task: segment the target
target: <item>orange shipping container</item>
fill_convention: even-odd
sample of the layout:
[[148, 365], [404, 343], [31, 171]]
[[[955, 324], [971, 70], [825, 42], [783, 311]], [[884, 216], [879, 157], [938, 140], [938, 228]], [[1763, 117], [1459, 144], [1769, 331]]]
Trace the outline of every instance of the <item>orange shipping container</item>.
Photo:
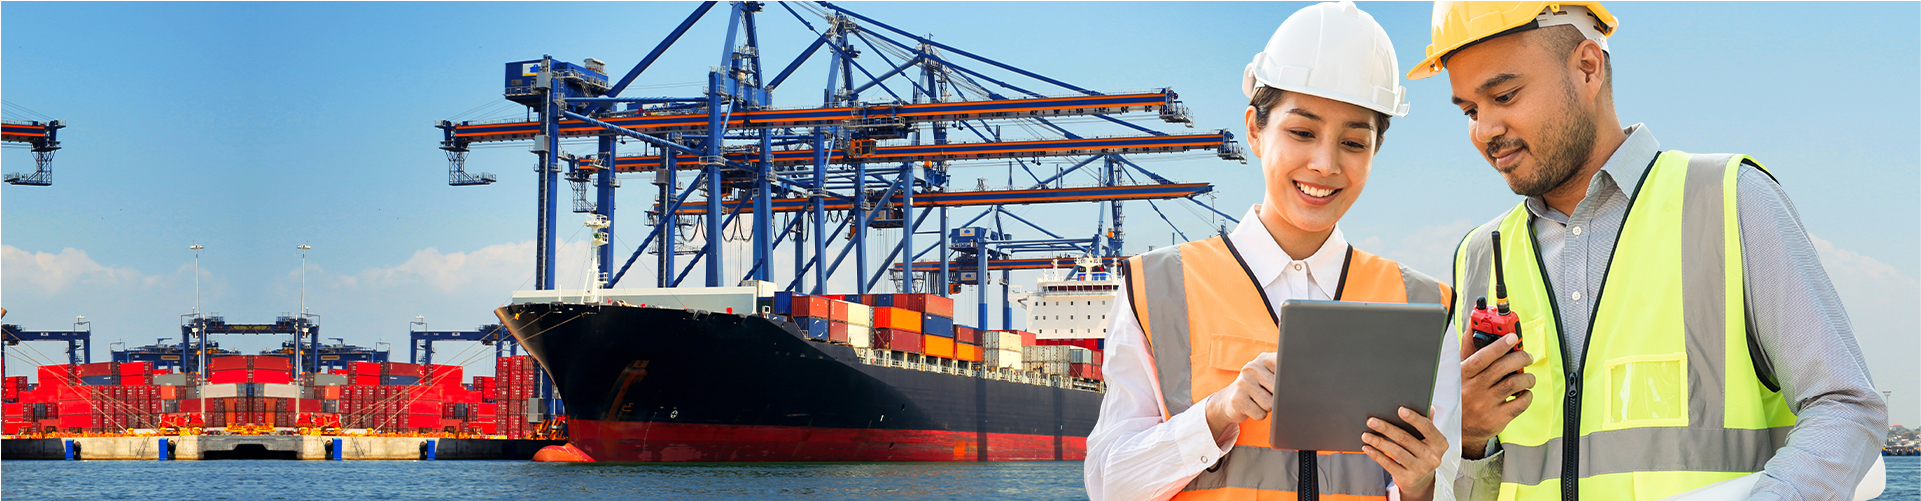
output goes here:
[[876, 307], [874, 311], [874, 327], [918, 333], [922, 330], [921, 319], [921, 313], [903, 308], [887, 307]]
[[930, 356], [950, 359], [955, 358], [955, 344], [953, 339], [949, 338], [932, 335], [925, 335], [923, 338], [923, 354]]
[[980, 362], [983, 360], [982, 351], [980, 347], [976, 345], [964, 343], [957, 343], [955, 349], [955, 359], [972, 362]]

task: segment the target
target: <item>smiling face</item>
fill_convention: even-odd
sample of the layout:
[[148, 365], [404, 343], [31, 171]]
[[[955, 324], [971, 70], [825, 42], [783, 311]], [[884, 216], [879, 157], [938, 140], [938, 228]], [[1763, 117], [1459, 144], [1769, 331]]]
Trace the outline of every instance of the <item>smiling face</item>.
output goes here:
[[[1279, 100], [1269, 107], [1265, 123], [1261, 123], [1256, 109], [1252, 105], [1246, 110], [1249, 144], [1260, 160], [1266, 185], [1266, 193], [1260, 216], [1270, 232], [1287, 248], [1289, 235], [1319, 235], [1322, 242], [1359, 196], [1365, 186], [1380, 137], [1376, 132], [1385, 128], [1378, 113], [1355, 105], [1295, 92], [1284, 92]], [[1319, 241], [1310, 244], [1318, 248]]]
[[1596, 144], [1596, 110], [1592, 104], [1595, 85], [1577, 85], [1580, 53], [1571, 58], [1547, 47], [1551, 34], [1538, 31], [1486, 40], [1453, 54], [1446, 63], [1455, 103], [1470, 120], [1470, 139], [1488, 162], [1503, 175], [1515, 194], [1538, 197], [1566, 184], [1588, 164]]

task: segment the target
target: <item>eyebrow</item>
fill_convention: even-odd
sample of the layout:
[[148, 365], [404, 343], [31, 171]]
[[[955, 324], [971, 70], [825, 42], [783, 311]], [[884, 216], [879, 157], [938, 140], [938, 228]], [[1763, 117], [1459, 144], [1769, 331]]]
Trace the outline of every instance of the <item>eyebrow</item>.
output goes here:
[[[1321, 117], [1308, 111], [1298, 108], [1291, 108], [1284, 111], [1288, 114], [1296, 115], [1318, 122], [1326, 121]], [[1360, 121], [1351, 121], [1344, 124], [1349, 128], [1357, 129], [1374, 130], [1375, 128], [1372, 123]]]
[[[1483, 94], [1493, 87], [1509, 82], [1520, 77], [1519, 75], [1510, 73], [1503, 73], [1490, 78], [1478, 86], [1474, 91], [1477, 94]], [[1466, 101], [1458, 97], [1451, 97], [1451, 103], [1458, 105]]]

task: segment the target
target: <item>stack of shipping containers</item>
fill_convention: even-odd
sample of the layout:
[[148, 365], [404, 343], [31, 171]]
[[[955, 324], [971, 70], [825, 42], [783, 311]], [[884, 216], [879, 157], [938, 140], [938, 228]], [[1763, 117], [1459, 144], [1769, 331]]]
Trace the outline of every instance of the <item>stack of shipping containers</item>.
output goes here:
[[538, 366], [530, 355], [497, 358], [495, 402], [495, 418], [501, 434], [513, 437], [522, 437], [533, 433], [536, 414], [541, 407], [538, 388], [540, 378]]
[[459, 366], [356, 362], [338, 373], [312, 375], [295, 380], [289, 359], [280, 355], [211, 357], [206, 385], [194, 374], [167, 373], [144, 362], [40, 366], [38, 385], [30, 385], [24, 376], [3, 379], [5, 435], [53, 431], [74, 434], [114, 434], [129, 430], [187, 426], [215, 428], [238, 426], [281, 428], [316, 426], [374, 429], [381, 432], [414, 433], [458, 432], [522, 437], [533, 428], [527, 425], [530, 398], [534, 398], [538, 373], [530, 356], [499, 359], [506, 380], [515, 381], [520, 403], [514, 407], [520, 426], [496, 427], [494, 396], [508, 386], [497, 386], [494, 378], [475, 377], [473, 386], [464, 385], [463, 369]]
[[1101, 380], [1101, 339], [1070, 339], [1038, 340], [1032, 332], [1008, 330], [986, 330], [956, 324], [953, 319], [953, 299], [933, 294], [804, 295], [779, 291], [765, 307], [774, 314], [788, 316], [809, 340], [916, 354], [929, 358], [963, 361], [991, 368], [1026, 370], [1074, 378]]

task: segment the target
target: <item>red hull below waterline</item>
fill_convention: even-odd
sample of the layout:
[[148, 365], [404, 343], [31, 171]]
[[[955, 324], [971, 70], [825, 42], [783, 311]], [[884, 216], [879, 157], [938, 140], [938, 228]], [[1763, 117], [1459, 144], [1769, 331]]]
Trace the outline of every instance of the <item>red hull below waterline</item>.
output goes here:
[[569, 422], [570, 443], [598, 462], [820, 462], [1084, 460], [1086, 449], [1086, 437], [1039, 435], [1005, 434], [920, 430], [864, 429], [664, 423], [652, 422], [576, 420]]

